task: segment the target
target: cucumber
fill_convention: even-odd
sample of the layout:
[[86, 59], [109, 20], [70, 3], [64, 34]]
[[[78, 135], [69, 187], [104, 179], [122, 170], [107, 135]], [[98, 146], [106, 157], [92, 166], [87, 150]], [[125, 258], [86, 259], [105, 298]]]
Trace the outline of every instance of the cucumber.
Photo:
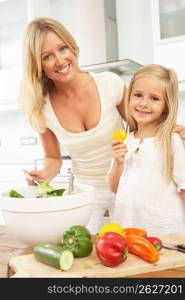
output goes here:
[[40, 244], [36, 245], [33, 249], [33, 253], [36, 259], [41, 262], [45, 264], [49, 265], [60, 270], [65, 271], [69, 270], [72, 266], [74, 261], [74, 257], [72, 252], [68, 250], [63, 250], [62, 247], [59, 246], [55, 244], [49, 243], [47, 244]]

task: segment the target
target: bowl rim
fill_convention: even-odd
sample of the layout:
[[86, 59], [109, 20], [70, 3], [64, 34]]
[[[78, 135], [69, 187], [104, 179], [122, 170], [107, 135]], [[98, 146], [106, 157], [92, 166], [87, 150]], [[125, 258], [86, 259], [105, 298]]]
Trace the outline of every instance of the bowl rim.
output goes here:
[[[79, 183], [74, 186], [81, 188], [83, 191], [79, 193], [68, 195], [61, 196], [57, 197], [41, 198], [32, 197], [28, 198], [14, 198], [4, 195], [10, 191], [10, 188], [0, 193], [0, 208], [2, 211], [17, 212], [43, 212], [56, 211], [70, 209], [80, 207], [92, 203], [94, 194], [94, 187], [86, 184]], [[17, 190], [34, 189], [36, 186], [17, 186]]]

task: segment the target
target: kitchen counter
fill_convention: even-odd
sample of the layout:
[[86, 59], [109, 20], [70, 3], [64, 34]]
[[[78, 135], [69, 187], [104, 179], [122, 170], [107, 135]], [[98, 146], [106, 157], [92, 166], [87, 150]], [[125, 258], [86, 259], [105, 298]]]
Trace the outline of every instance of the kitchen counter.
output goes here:
[[31, 253], [31, 250], [28, 245], [21, 241], [20, 241], [15, 237], [11, 234], [9, 232], [6, 226], [4, 225], [0, 225], [0, 278], [6, 278], [11, 276], [8, 263], [9, 263], [10, 258], [18, 255], [27, 254]]
[[[26, 244], [23, 242], [19, 240], [9, 232], [6, 226], [2, 225], [0, 225], [0, 278], [4, 278], [11, 277], [12, 273], [12, 272], [9, 267], [9, 261], [12, 257], [29, 254], [32, 253], [32, 249]], [[136, 275], [128, 276], [130, 278], [136, 277], [139, 278], [145, 277], [146, 278], [161, 278], [159, 277], [166, 278], [185, 278], [185, 266], [181, 267], [179, 267], [148, 273]]]

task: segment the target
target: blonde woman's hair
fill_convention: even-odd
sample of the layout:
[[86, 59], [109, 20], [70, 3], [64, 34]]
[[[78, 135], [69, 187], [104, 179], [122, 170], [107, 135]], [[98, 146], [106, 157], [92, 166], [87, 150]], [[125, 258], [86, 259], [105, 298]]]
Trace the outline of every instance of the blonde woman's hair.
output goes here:
[[45, 103], [44, 96], [49, 92], [53, 85], [53, 83], [45, 74], [42, 70], [41, 61], [41, 50], [42, 44], [44, 37], [49, 30], [55, 33], [60, 37], [73, 53], [78, 61], [79, 48], [71, 34], [67, 30], [62, 24], [55, 20], [48, 18], [37, 18], [32, 21], [28, 26], [26, 31], [24, 44], [23, 51], [23, 75], [18, 98], [18, 102], [23, 110], [27, 115], [29, 120], [32, 127], [39, 132], [44, 132], [46, 126], [46, 122], [42, 110], [43, 106]]
[[172, 179], [173, 169], [173, 164], [172, 141], [172, 133], [177, 120], [178, 104], [178, 81], [177, 76], [175, 71], [160, 65], [154, 64], [150, 65], [147, 65], [139, 69], [134, 75], [130, 82], [128, 89], [125, 106], [125, 110], [126, 120], [130, 131], [136, 132], [138, 130], [136, 121], [133, 118], [129, 110], [129, 104], [134, 82], [140, 78], [155, 78], [159, 80], [163, 90], [163, 98], [165, 102], [165, 107], [158, 122], [157, 132], [156, 139], [161, 155], [162, 160], [164, 164], [164, 176], [166, 183], [170, 183]]

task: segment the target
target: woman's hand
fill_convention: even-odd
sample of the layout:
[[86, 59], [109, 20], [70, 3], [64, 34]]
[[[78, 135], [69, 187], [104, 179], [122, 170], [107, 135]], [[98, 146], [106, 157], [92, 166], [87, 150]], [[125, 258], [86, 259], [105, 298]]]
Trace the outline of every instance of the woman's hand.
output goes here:
[[184, 141], [185, 143], [185, 126], [180, 125], [176, 125], [174, 129], [174, 132], [178, 133], [178, 135], [179, 133], [181, 137]]
[[34, 176], [37, 180], [42, 182], [46, 181], [48, 182], [52, 180], [59, 172], [62, 164], [62, 159], [60, 159], [48, 157], [44, 159], [44, 167], [40, 170], [33, 170], [29, 172], [30, 173], [26, 175], [26, 180], [28, 185], [35, 185], [35, 184], [32, 179], [31, 176]]
[[49, 182], [53, 177], [47, 170], [43, 169], [39, 170], [33, 170], [29, 172], [30, 173], [26, 175], [26, 181], [28, 185], [36, 185], [32, 179], [32, 176], [34, 176], [37, 180], [41, 182], [45, 182], [45, 181]]
[[124, 158], [127, 152], [128, 152], [127, 147], [122, 141], [123, 140], [115, 140], [114, 142], [113, 140], [112, 147], [112, 155], [114, 158], [116, 163], [118, 164], [122, 164], [124, 162]]

